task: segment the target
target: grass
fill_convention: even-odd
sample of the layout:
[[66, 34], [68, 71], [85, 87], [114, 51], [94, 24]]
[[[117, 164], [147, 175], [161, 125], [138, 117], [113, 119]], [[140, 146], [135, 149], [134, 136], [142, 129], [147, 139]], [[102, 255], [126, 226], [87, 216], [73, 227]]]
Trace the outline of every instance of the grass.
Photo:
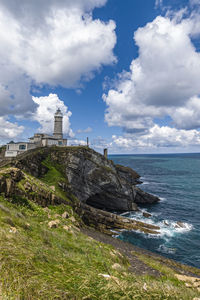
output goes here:
[[44, 175], [43, 180], [50, 185], [57, 185], [59, 181], [66, 181], [66, 176], [65, 178], [63, 167], [58, 164], [52, 164], [52, 162], [49, 156], [41, 163], [45, 166], [50, 170]]
[[59, 187], [59, 183], [63, 183], [67, 186], [68, 186], [68, 182], [64, 172], [64, 167], [58, 164], [54, 163], [53, 164], [49, 155], [42, 163], [44, 165], [48, 168], [48, 172], [41, 178], [41, 182], [42, 181], [49, 186], [54, 186], [57, 195], [65, 200], [70, 203], [70, 202], [74, 204], [72, 205], [76, 205], [78, 202], [77, 198], [69, 191], [65, 191], [65, 192]]
[[[188, 300], [198, 296], [197, 290], [186, 288], [184, 284], [175, 278], [175, 271], [164, 263], [137, 253], [137, 257], [146, 264], [160, 271], [164, 275], [159, 278], [155, 278], [151, 276], [138, 276], [129, 272], [129, 263], [128, 259], [111, 246], [99, 242], [81, 233], [78, 227], [81, 222], [80, 218], [74, 213], [67, 194], [60, 189], [59, 182], [68, 184], [62, 166], [52, 163], [48, 156], [43, 163], [49, 169], [42, 179], [38, 179], [26, 173], [23, 179], [16, 184], [23, 195], [14, 195], [9, 201], [0, 193], [0, 300], [39, 300], [68, 299], [107, 300], [118, 299], [122, 300], [135, 299], [173, 299], [179, 299]], [[24, 186], [27, 182], [38, 189], [33, 192], [42, 191], [47, 192], [55, 186], [55, 194], [68, 201], [69, 205], [51, 206], [44, 208], [29, 199]], [[48, 222], [58, 220], [58, 228], [49, 228]], [[61, 218], [64, 212], [68, 212], [69, 218]], [[7, 168], [7, 172], [3, 169], [2, 174], [10, 173]], [[115, 264], [119, 264], [119, 268], [114, 268]]]
[[161, 256], [157, 256], [156, 259], [151, 257], [152, 256], [144, 254], [137, 252], [133, 252], [133, 255], [136, 256], [147, 265], [162, 273], [162, 274], [167, 276], [169, 277], [171, 276], [174, 280], [174, 274], [176, 274], [180, 269], [182, 273], [183, 272], [190, 273], [194, 274], [194, 276], [200, 277], [200, 269], [198, 269], [188, 265], [181, 264], [171, 259], [166, 258]]
[[[63, 219], [60, 214], [67, 211], [71, 217], [73, 213], [70, 206], [62, 205], [56, 207], [50, 206], [48, 210], [42, 208], [36, 204], [29, 201], [29, 205], [22, 205], [18, 201], [10, 203], [1, 196], [0, 199], [0, 241], [1, 245], [0, 258], [1, 267], [0, 272], [0, 278], [2, 293], [2, 299], [9, 300], [23, 299], [27, 300], [38, 299], [103, 299], [191, 299], [198, 295], [196, 291], [185, 288], [183, 284], [174, 279], [171, 271], [166, 269], [166, 272], [162, 278], [158, 279], [147, 276], [136, 276], [128, 272], [128, 260], [110, 246], [100, 243], [84, 235], [76, 229], [71, 219]], [[49, 228], [47, 223], [55, 218], [60, 220], [59, 228]], [[120, 264], [121, 269], [117, 271], [111, 267], [116, 263]], [[72, 226], [73, 231], [66, 231], [63, 226]], [[17, 232], [12, 232], [13, 228], [16, 228]], [[100, 274], [106, 274], [107, 278], [102, 275]]]

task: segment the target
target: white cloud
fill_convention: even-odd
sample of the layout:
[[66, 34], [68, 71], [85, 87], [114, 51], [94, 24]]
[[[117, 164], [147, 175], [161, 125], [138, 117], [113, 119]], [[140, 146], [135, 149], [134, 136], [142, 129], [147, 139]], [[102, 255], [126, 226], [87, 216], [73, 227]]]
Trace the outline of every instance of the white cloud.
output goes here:
[[2, 143], [5, 141], [7, 142], [8, 141], [11, 139], [15, 139], [17, 137], [21, 135], [24, 130], [24, 128], [23, 126], [19, 126], [17, 123], [13, 123], [9, 121], [8, 120], [6, 117], [0, 117], [0, 139]]
[[[23, 65], [25, 72], [38, 83], [47, 83], [51, 85], [61, 85], [65, 87], [75, 87], [81, 79], [90, 79], [93, 75], [93, 70], [98, 70], [101, 66], [113, 63], [115, 60], [112, 50], [116, 42], [116, 38], [114, 33], [115, 25], [111, 20], [107, 25], [98, 20], [93, 21], [90, 15], [81, 16], [80, 11], [74, 12], [69, 12], [58, 10], [53, 17], [48, 17], [48, 29], [38, 31], [26, 40], [23, 46], [20, 50], [21, 52], [15, 61], [19, 66]], [[24, 58], [24, 50], [26, 54]]]
[[189, 0], [189, 1], [192, 6], [199, 5], [200, 5], [200, 0]]
[[71, 146], [77, 146], [81, 145], [82, 146], [86, 146], [87, 145], [87, 141], [78, 139], [70, 139], [72, 140], [68, 140], [68, 145]]
[[158, 7], [163, 5], [163, 0], [155, 0], [155, 7], [158, 8]]
[[47, 133], [51, 134], [53, 133], [54, 119], [54, 115], [57, 108], [60, 108], [63, 114], [63, 133], [68, 136], [72, 137], [74, 135], [72, 130], [70, 127], [70, 118], [72, 114], [68, 109], [64, 102], [60, 100], [56, 94], [49, 94], [49, 96], [39, 97], [33, 97], [33, 100], [37, 106], [37, 108], [35, 112], [32, 116], [32, 120], [34, 120], [40, 123], [41, 127], [39, 128], [39, 132]]
[[21, 20], [21, 22], [27, 23], [31, 25], [36, 24], [39, 22], [45, 22], [45, 17], [50, 14], [53, 14], [55, 10], [59, 8], [63, 10], [70, 9], [77, 9], [88, 12], [92, 11], [96, 7], [100, 7], [106, 4], [107, 0], [50, 0], [33, 0], [35, 1], [29, 0], [10, 0], [8, 1], [0, 0], [0, 4], [2, 8], [4, 8], [9, 11], [12, 15]]
[[196, 96], [193, 97], [189, 99], [184, 107], [179, 107], [175, 110], [171, 112], [171, 115], [174, 121], [174, 125], [178, 128], [189, 129], [200, 128], [200, 98]]
[[150, 150], [165, 148], [165, 152], [169, 148], [177, 148], [182, 150], [187, 147], [200, 146], [200, 132], [196, 130], [179, 130], [175, 128], [171, 128], [167, 126], [162, 126], [154, 125], [147, 134], [141, 135], [140, 136], [136, 135], [127, 134], [123, 136], [119, 136], [113, 135], [113, 143], [112, 145], [113, 149], [121, 149], [126, 152], [127, 151], [132, 152], [139, 149], [139, 150], [143, 151], [147, 149]]
[[0, 39], [1, 43], [0, 52], [0, 66], [1, 70], [0, 79], [0, 114], [10, 113], [13, 114], [23, 114], [34, 110], [34, 103], [31, 98], [30, 91], [32, 84], [37, 85], [49, 84], [53, 86], [76, 87], [84, 80], [89, 80], [102, 66], [114, 63], [116, 59], [113, 53], [113, 49], [116, 43], [115, 24], [112, 20], [106, 23], [98, 19], [94, 20], [92, 16], [92, 10], [105, 4], [107, 0], [33, 0], [10, 0], [8, 1], [0, 0]]
[[[105, 119], [110, 126], [121, 126], [127, 131], [144, 132], [153, 127], [155, 118], [163, 118], [168, 115], [173, 119], [174, 125], [179, 128], [190, 129], [199, 127], [200, 125], [198, 117], [200, 112], [199, 100], [195, 96], [200, 94], [200, 87], [199, 83], [200, 73], [200, 55], [196, 50], [191, 40], [190, 35], [194, 33], [194, 19], [185, 19], [181, 22], [165, 17], [157, 17], [153, 22], [149, 23], [144, 27], [137, 30], [134, 35], [135, 42], [139, 48], [139, 54], [138, 58], [132, 61], [129, 72], [124, 72], [120, 75], [115, 88], [110, 90], [107, 95], [102, 96], [108, 107], [106, 112]], [[188, 114], [194, 118], [185, 122]], [[183, 117], [182, 121], [179, 119]]]
[[89, 127], [85, 129], [81, 129], [77, 130], [77, 132], [78, 134], [83, 133], [88, 133], [92, 132], [92, 128], [90, 127]]

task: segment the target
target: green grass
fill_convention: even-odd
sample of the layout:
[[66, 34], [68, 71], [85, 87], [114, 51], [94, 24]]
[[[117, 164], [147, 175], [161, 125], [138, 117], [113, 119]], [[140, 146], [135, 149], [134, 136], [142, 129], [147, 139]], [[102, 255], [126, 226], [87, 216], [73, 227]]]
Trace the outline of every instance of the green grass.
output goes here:
[[66, 180], [62, 166], [61, 166], [57, 164], [52, 164], [50, 157], [47, 157], [46, 160], [45, 160], [41, 163], [49, 169], [49, 171], [44, 175], [43, 180], [50, 185], [58, 185], [56, 184], [60, 181], [66, 181]]
[[[70, 203], [70, 202], [74, 205], [76, 205], [78, 202], [77, 198], [69, 191], [67, 192], [66, 190], [65, 192], [59, 187], [59, 183], [64, 183], [67, 187], [68, 183], [67, 178], [66, 179], [65, 171], [64, 167], [58, 164], [54, 163], [52, 163], [50, 156], [46, 158], [42, 163], [44, 165], [48, 168], [48, 171], [41, 179], [43, 182], [50, 186], [54, 186], [55, 188], [56, 194]], [[74, 147], [75, 149], [77, 148], [75, 147]]]
[[136, 256], [147, 265], [162, 273], [164, 275], [168, 276], [169, 279], [171, 277], [174, 281], [174, 274], [176, 274], [180, 268], [182, 272], [190, 273], [194, 274], [194, 276], [200, 277], [200, 269], [198, 269], [188, 265], [181, 264], [173, 260], [161, 256], [155, 257], [157, 258], [152, 258], [152, 256], [145, 254], [144, 254], [137, 252], [133, 252], [133, 255]]
[[159, 271], [162, 275], [162, 280], [167, 280], [171, 282], [176, 286], [182, 286], [183, 284], [179, 281], [177, 279], [175, 276], [175, 275], [177, 272], [173, 270], [173, 269], [169, 267], [165, 264], [161, 263], [153, 258], [143, 254], [139, 253], [133, 253], [133, 255], [135, 255], [142, 261], [147, 265], [154, 269]]
[[[187, 288], [175, 278], [173, 269], [160, 262], [137, 253], [137, 257], [146, 264], [160, 271], [164, 275], [159, 278], [155, 278], [151, 276], [137, 276], [129, 272], [129, 264], [128, 259], [117, 251], [111, 246], [100, 243], [81, 233], [78, 227], [81, 223], [80, 217], [74, 212], [70, 203], [77, 200], [60, 189], [59, 182], [67, 183], [62, 166], [52, 163], [49, 157], [42, 163], [49, 169], [43, 178], [38, 179], [24, 172], [24, 178], [16, 184], [20, 191], [19, 195], [14, 195], [9, 200], [0, 194], [0, 300], [23, 300], [84, 299], [99, 300], [126, 299], [163, 299], [179, 299], [188, 300], [198, 296], [197, 290]], [[35, 191], [29, 193], [46, 193], [54, 190], [50, 187], [55, 186], [55, 194], [66, 200], [68, 205], [51, 206], [44, 208], [28, 199], [29, 194], [24, 185], [31, 184]], [[48, 223], [55, 220], [59, 220], [58, 228], [49, 228]], [[67, 211], [69, 215], [68, 219], [62, 218], [62, 214]], [[112, 267], [116, 263], [122, 266], [117, 270]], [[9, 169], [3, 169], [2, 174], [9, 174]]]
[[[21, 203], [10, 203], [0, 196], [0, 241], [1, 245], [0, 258], [1, 269], [0, 270], [0, 283], [2, 295], [2, 299], [10, 300], [23, 299], [27, 300], [38, 299], [106, 299], [191, 299], [198, 295], [194, 290], [186, 289], [183, 284], [172, 280], [173, 275], [167, 271], [163, 278], [158, 279], [147, 276], [136, 276], [128, 272], [128, 260], [110, 246], [100, 243], [84, 235], [74, 227], [71, 220], [61, 218], [61, 214], [66, 211], [72, 216], [73, 212], [70, 206], [62, 205], [55, 207], [50, 207], [47, 211], [39, 206], [27, 200], [29, 205], [21, 205]], [[60, 223], [58, 228], [48, 228], [48, 221], [59, 219]], [[120, 271], [114, 270], [112, 267], [116, 262], [122, 266]], [[66, 231], [62, 226], [72, 226], [72, 231]], [[108, 279], [99, 274], [106, 274], [110, 276]], [[14, 226], [18, 232], [10, 232]]]

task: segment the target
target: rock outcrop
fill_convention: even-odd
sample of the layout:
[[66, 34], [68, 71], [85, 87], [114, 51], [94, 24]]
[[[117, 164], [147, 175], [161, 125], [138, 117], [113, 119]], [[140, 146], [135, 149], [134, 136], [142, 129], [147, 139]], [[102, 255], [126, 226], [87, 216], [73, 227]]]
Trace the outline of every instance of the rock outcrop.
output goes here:
[[[130, 168], [115, 164], [100, 154], [87, 147], [70, 147], [64, 148], [52, 147], [50, 148], [38, 148], [24, 153], [8, 162], [3, 162], [4, 167], [0, 171], [0, 192], [8, 199], [15, 202], [31, 200], [44, 207], [51, 205], [57, 205], [63, 203], [69, 203], [81, 217], [85, 224], [92, 226], [103, 232], [112, 234], [111, 230], [135, 230], [149, 234], [159, 234], [159, 227], [122, 217], [112, 212], [121, 212], [138, 210], [137, 203], [153, 203], [159, 201], [158, 198], [143, 191], [137, 187], [140, 177], [135, 171]], [[62, 218], [67, 218], [70, 216], [66, 213]], [[53, 228], [57, 225], [51, 224]]]
[[113, 230], [117, 232], [118, 231], [126, 229], [127, 230], [133, 230], [141, 232], [148, 234], [152, 234], [155, 235], [160, 234], [160, 227], [142, 222], [140, 221], [134, 220], [117, 215], [116, 214], [100, 210], [83, 203], [81, 203], [80, 207], [78, 212], [81, 216], [85, 224], [96, 228], [102, 232], [112, 235], [114, 234]]
[[62, 171], [68, 182], [61, 182], [60, 184], [65, 191], [70, 191], [82, 202], [97, 208], [108, 211], [115, 211], [122, 212], [126, 211], [137, 210], [137, 204], [142, 203], [154, 203], [159, 201], [159, 198], [144, 192], [135, 185], [138, 183], [140, 176], [130, 168], [116, 165], [110, 160], [107, 159], [102, 155], [87, 147], [76, 147], [58, 148], [53, 147], [51, 148], [43, 148], [34, 150], [26, 153], [25, 155], [19, 156], [15, 162], [15, 166], [28, 172], [37, 177], [41, 177], [48, 172], [48, 167], [43, 164], [43, 161], [48, 157], [51, 163], [62, 168]]
[[21, 201], [26, 198], [35, 202], [44, 207], [48, 205], [57, 205], [63, 203], [67, 203], [62, 198], [55, 194], [55, 191], [40, 181], [29, 176], [21, 170], [17, 168], [10, 167], [5, 169], [0, 170], [0, 194], [2, 193], [4, 196], [12, 201]]

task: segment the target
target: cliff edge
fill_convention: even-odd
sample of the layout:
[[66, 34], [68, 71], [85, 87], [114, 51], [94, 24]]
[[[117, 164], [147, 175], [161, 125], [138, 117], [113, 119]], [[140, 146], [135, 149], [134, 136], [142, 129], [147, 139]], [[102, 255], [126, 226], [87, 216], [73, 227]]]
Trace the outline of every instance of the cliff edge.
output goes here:
[[59, 183], [63, 190], [70, 192], [78, 198], [81, 202], [102, 210], [120, 212], [135, 210], [137, 210], [137, 204], [144, 203], [148, 204], [158, 202], [159, 198], [144, 192], [136, 186], [140, 176], [130, 168], [114, 164], [112, 161], [107, 159], [102, 155], [87, 147], [70, 147], [64, 148], [53, 147], [49, 148], [41, 148], [30, 151], [16, 158], [11, 164], [16, 167], [29, 173], [38, 178], [44, 177], [49, 171], [52, 165], [59, 168], [66, 180]]
[[129, 168], [115, 165], [98, 153], [85, 147], [69, 147], [67, 148], [39, 148], [25, 153], [14, 159], [0, 162], [0, 242], [2, 246], [0, 253], [0, 299], [67, 299], [175, 299], [195, 299], [199, 295], [200, 273], [198, 269], [183, 265], [131, 245], [103, 233], [113, 234], [111, 230], [137, 230], [154, 235], [159, 233], [159, 227], [123, 217], [109, 211], [116, 210], [137, 209], [137, 203], [150, 203], [158, 201], [156, 197], [142, 192], [137, 186], [139, 175]]

